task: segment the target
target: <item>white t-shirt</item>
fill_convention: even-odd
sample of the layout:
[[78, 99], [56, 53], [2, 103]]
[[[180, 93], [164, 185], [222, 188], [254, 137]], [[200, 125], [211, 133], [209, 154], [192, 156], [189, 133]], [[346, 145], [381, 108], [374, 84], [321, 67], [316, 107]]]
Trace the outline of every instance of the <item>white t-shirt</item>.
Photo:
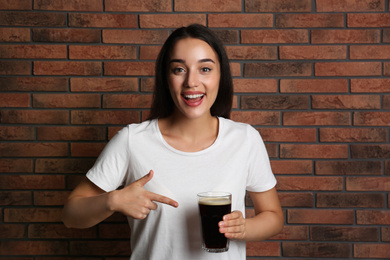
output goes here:
[[147, 174], [150, 170], [154, 170], [154, 177], [143, 188], [170, 198], [180, 203], [178, 209], [158, 202], [158, 210], [152, 210], [145, 220], [128, 219], [131, 230], [131, 244], [132, 252], [131, 259], [151, 259], [166, 260], [199, 259], [203, 260], [212, 259], [219, 259], [244, 260], [246, 256], [246, 248], [245, 243], [241, 241], [231, 240], [228, 252], [220, 253], [209, 253], [202, 250], [201, 245], [201, 238], [200, 221], [198, 213], [197, 194], [206, 191], [226, 191], [232, 193], [232, 210], [239, 210], [245, 214], [245, 196], [246, 190], [256, 192], [266, 191], [276, 186], [276, 180], [271, 169], [268, 156], [263, 142], [258, 132], [248, 124], [234, 122], [223, 118], [219, 118], [219, 130], [217, 140], [209, 147], [199, 152], [184, 152], [171, 147], [164, 139], [159, 129], [157, 120], [146, 121], [142, 123], [129, 125], [121, 130], [112, 138], [87, 174], [88, 178], [99, 187], [108, 192], [116, 189], [122, 185], [126, 186]]

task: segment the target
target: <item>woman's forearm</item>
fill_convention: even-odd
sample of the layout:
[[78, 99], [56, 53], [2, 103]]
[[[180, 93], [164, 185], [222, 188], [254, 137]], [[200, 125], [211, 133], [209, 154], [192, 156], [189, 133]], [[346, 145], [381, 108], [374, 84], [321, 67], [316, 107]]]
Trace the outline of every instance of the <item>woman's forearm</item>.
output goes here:
[[274, 212], [269, 212], [265, 211], [251, 218], [247, 218], [246, 221], [245, 235], [243, 241], [262, 241], [271, 237], [281, 232], [283, 228], [284, 224], [284, 219], [282, 214]]

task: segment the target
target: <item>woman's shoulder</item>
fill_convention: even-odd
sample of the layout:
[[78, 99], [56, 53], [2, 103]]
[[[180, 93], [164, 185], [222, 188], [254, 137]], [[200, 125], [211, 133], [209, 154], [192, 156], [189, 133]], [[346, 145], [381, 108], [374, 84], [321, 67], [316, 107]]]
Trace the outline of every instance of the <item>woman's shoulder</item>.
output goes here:
[[254, 127], [247, 123], [234, 121], [230, 119], [222, 118], [220, 118], [220, 122], [222, 123], [224, 128], [229, 131], [233, 131], [238, 132], [252, 134], [258, 134], [258, 132]]
[[147, 132], [148, 131], [153, 131], [155, 126], [156, 120], [148, 120], [140, 123], [132, 123], [125, 126], [118, 131], [116, 135], [127, 136], [134, 136], [138, 134]]

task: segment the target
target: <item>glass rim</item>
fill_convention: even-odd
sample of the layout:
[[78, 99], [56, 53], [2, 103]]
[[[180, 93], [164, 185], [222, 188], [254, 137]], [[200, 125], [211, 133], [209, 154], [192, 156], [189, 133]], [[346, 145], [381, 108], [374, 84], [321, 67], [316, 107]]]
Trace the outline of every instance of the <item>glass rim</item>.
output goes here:
[[220, 191], [208, 191], [206, 192], [201, 192], [196, 195], [199, 197], [224, 197], [231, 196], [232, 194], [228, 192]]

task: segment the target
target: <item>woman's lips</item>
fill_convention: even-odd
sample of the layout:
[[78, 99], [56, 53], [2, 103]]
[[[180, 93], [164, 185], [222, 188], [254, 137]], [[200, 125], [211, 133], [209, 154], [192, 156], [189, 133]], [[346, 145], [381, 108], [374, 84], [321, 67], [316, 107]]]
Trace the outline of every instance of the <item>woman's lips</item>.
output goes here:
[[194, 94], [183, 94], [182, 97], [184, 102], [189, 106], [194, 107], [198, 106], [202, 103], [204, 95], [204, 93], [198, 93]]

